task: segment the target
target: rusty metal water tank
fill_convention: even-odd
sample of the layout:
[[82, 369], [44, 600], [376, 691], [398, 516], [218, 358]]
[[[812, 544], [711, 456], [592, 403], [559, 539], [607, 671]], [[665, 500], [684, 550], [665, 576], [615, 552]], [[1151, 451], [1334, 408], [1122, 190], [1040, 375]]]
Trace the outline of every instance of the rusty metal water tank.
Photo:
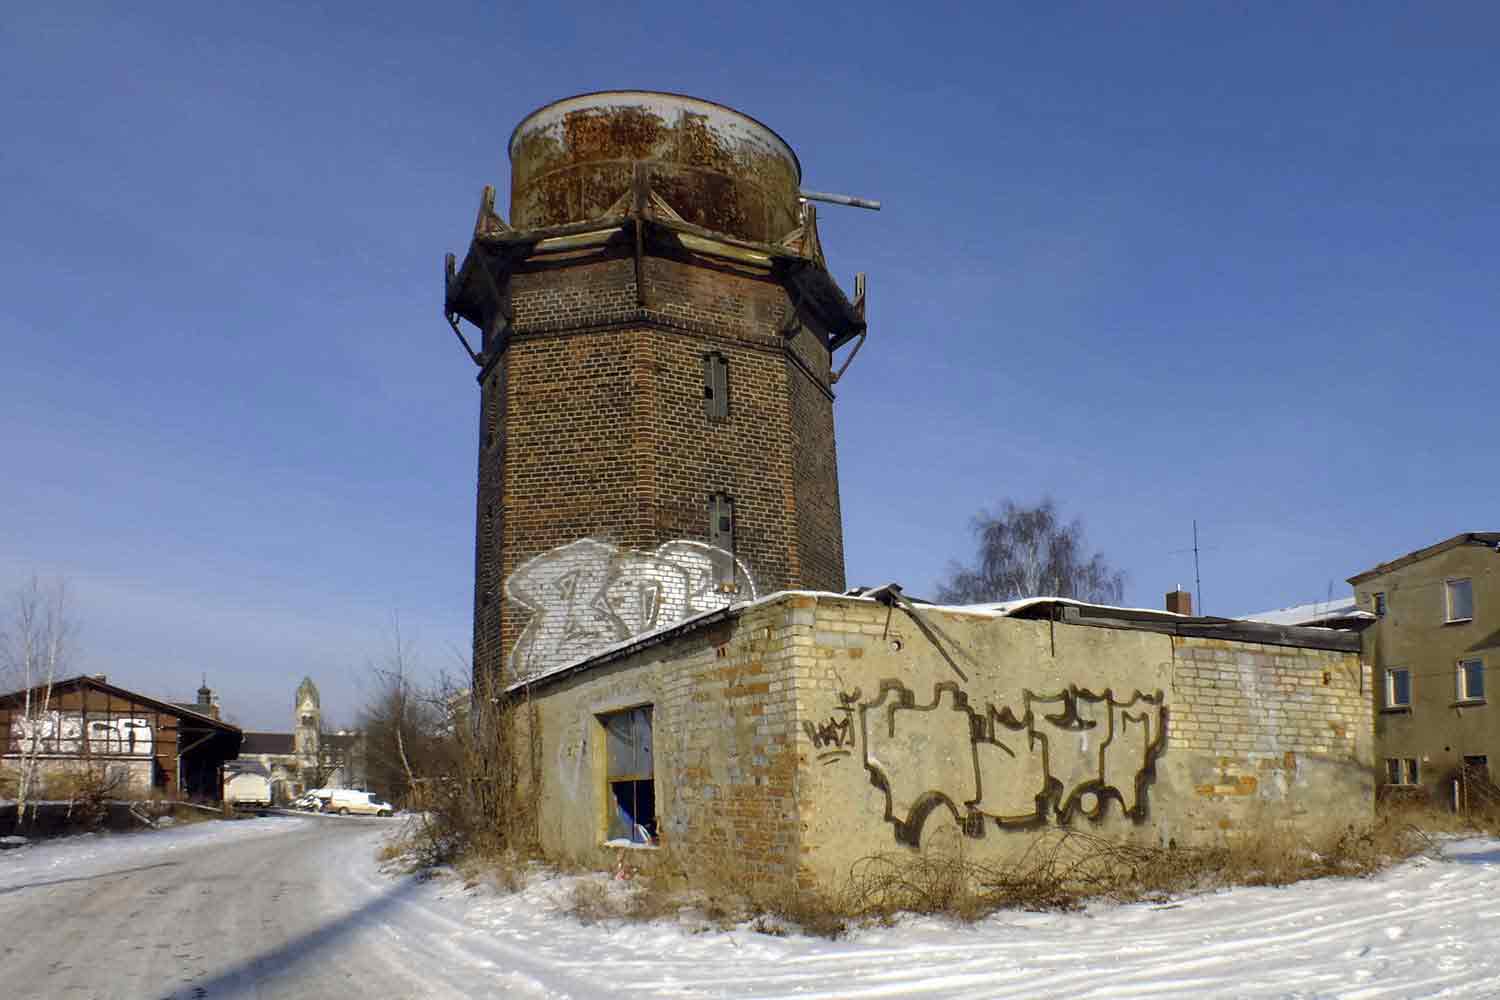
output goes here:
[[719, 232], [759, 242], [778, 241], [797, 225], [800, 163], [789, 145], [763, 123], [723, 105], [682, 95], [648, 91], [610, 91], [573, 96], [544, 106], [524, 118], [511, 135], [511, 225], [525, 230], [601, 218], [629, 190], [636, 163], [646, 163], [652, 191], [686, 221]]

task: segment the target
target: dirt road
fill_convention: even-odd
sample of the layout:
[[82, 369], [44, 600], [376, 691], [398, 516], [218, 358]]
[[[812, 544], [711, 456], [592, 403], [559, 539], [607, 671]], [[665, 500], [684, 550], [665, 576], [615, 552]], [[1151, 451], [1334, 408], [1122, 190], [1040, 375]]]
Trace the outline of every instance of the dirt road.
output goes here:
[[[370, 852], [393, 820], [284, 817], [250, 821], [260, 827], [232, 837], [217, 833], [152, 841], [158, 834], [133, 834], [141, 849], [124, 851], [109, 838], [97, 838], [109, 850], [64, 852], [43, 871], [13, 852], [0, 857], [0, 994], [14, 998], [111, 998], [338, 997], [362, 995], [392, 998], [428, 996], [421, 972], [383, 954], [380, 915], [414, 887], [408, 879], [392, 882], [387, 892], [371, 896], [366, 888], [340, 884], [347, 851]], [[8, 873], [6, 861], [18, 860]]]

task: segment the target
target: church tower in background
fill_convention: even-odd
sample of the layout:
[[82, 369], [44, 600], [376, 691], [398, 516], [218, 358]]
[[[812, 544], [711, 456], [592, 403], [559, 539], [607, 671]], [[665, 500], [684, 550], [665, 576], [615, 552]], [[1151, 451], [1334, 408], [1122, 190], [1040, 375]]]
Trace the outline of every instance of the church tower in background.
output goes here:
[[[849, 296], [831, 277], [820, 245], [816, 209], [802, 194], [799, 158], [775, 132], [741, 112], [697, 98], [641, 90], [575, 96], [540, 108], [522, 120], [510, 138], [510, 220], [501, 217], [486, 187], [466, 258], [448, 257], [444, 312], [477, 365], [480, 388], [474, 634], [475, 673], [510, 679], [536, 674], [694, 614], [790, 587], [842, 591], [845, 581], [833, 414], [836, 352], [866, 335], [863, 277]], [[477, 348], [468, 343], [460, 318], [479, 329]]]
[[295, 694], [295, 726], [293, 734], [294, 754], [305, 775], [312, 775], [319, 767], [322, 722], [319, 692], [311, 677], [304, 677]]

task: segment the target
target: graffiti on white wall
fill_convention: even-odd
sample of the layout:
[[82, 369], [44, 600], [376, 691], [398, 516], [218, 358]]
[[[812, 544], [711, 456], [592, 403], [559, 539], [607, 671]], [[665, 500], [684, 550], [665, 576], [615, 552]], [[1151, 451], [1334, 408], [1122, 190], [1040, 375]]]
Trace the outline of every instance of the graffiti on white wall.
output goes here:
[[885, 795], [884, 820], [892, 825], [897, 842], [919, 846], [925, 820], [936, 809], [945, 807], [966, 835], [980, 838], [990, 824], [1000, 828], [1070, 822], [1075, 815], [1100, 820], [1114, 801], [1128, 818], [1144, 820], [1153, 764], [1165, 743], [1165, 705], [1162, 693], [1135, 692], [1121, 700], [1109, 688], [1100, 693], [1074, 685], [1048, 695], [1021, 690], [1019, 716], [1010, 705], [975, 708], [957, 682], [936, 683], [930, 701], [924, 703], [899, 679], [882, 680], [875, 696], [866, 700], [859, 689], [839, 694], [839, 705], [826, 723], [804, 725], [821, 762], [831, 764], [845, 756], [860, 756], [871, 783]]
[[86, 753], [113, 756], [151, 756], [153, 751], [153, 734], [148, 720], [104, 715], [81, 717], [76, 713], [52, 711], [28, 718], [19, 713], [13, 716], [11, 746], [12, 753], [33, 752], [44, 754], [79, 755]]
[[[510, 668], [516, 677], [528, 676], [590, 655], [616, 643], [696, 614], [756, 598], [755, 584], [746, 566], [726, 550], [691, 540], [670, 541], [649, 552], [622, 549], [593, 539], [580, 539], [534, 557], [516, 569], [505, 582], [505, 597], [533, 612], [510, 656]], [[720, 584], [732, 575], [733, 584]]]

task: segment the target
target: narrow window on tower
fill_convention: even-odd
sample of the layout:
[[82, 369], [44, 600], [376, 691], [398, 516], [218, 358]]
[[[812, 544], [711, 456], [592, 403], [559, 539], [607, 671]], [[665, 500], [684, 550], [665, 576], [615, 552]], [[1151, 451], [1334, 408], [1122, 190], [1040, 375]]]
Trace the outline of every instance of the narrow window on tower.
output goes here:
[[720, 592], [731, 593], [736, 590], [735, 571], [735, 545], [734, 500], [725, 493], [710, 494], [708, 502], [709, 526], [708, 536], [710, 545], [714, 547], [711, 557], [713, 563], [715, 588]]
[[495, 426], [497, 405], [496, 392], [496, 378], [492, 375], [485, 385], [484, 396], [484, 427], [483, 432], [484, 446], [486, 450], [492, 450], [496, 442]]
[[720, 352], [713, 352], [703, 356], [704, 370], [704, 403], [706, 417], [713, 422], [727, 419], [729, 402], [728, 381], [728, 358]]

